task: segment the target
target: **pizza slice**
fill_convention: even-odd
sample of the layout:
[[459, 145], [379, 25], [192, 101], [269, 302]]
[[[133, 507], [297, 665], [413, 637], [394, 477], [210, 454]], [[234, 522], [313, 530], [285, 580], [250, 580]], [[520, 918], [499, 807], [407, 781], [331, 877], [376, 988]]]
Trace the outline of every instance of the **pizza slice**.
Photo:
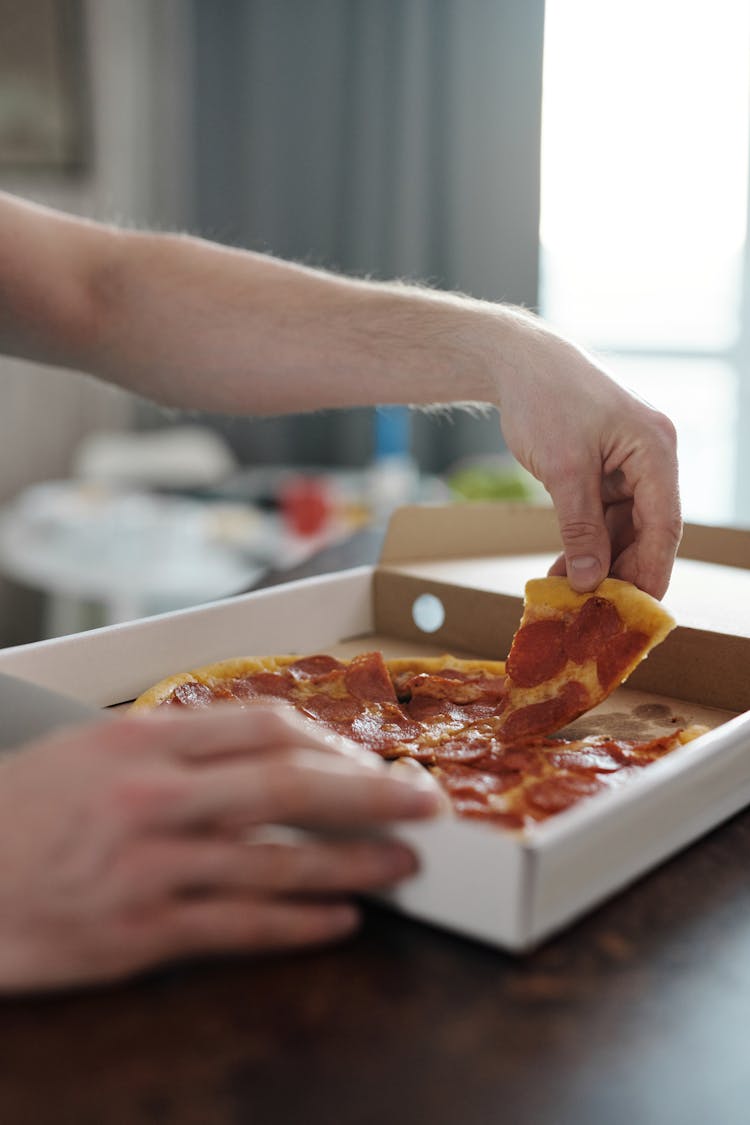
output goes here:
[[526, 585], [524, 611], [506, 662], [505, 703], [496, 725], [497, 736], [506, 742], [552, 733], [600, 703], [627, 678], [640, 661], [675, 628], [675, 621], [659, 602], [630, 583], [607, 577], [594, 592], [581, 594], [574, 591], [563, 576], [530, 580]]

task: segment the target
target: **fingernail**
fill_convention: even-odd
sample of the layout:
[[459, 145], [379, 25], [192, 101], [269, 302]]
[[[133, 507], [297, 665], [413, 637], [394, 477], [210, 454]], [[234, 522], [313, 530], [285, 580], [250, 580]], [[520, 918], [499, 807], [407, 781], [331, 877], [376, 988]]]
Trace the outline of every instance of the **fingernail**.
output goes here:
[[449, 796], [432, 774], [420, 764], [412, 759], [404, 758], [399, 758], [389, 764], [389, 768], [393, 775], [401, 776], [404, 780], [408, 779], [433, 792], [437, 800], [439, 812], [449, 812], [453, 809]]
[[396, 785], [395, 793], [405, 815], [422, 816], [433, 815], [439, 811], [441, 807], [440, 793], [433, 780], [425, 775], [424, 780], [413, 778], [394, 778]]
[[598, 584], [601, 578], [601, 566], [599, 560], [593, 556], [579, 556], [567, 559], [568, 577], [574, 585], [588, 588]]

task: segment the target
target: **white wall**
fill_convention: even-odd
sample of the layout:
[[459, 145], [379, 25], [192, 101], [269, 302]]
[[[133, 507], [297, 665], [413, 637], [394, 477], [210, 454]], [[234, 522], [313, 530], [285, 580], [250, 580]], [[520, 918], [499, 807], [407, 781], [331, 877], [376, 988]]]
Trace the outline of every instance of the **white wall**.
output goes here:
[[[186, 19], [190, 8], [183, 0], [86, 0], [88, 64], [93, 118], [93, 149], [89, 168], [79, 175], [67, 177], [44, 173], [24, 174], [0, 170], [0, 188], [67, 211], [109, 221], [141, 225], [179, 226], [186, 211], [184, 171], [187, 135], [185, 81], [188, 52]], [[120, 429], [128, 427], [133, 417], [134, 399], [87, 376], [0, 357], [0, 504], [33, 482], [67, 476], [74, 448], [85, 434], [100, 428]], [[0, 582], [0, 644], [8, 642], [10, 602], [7, 585]]]

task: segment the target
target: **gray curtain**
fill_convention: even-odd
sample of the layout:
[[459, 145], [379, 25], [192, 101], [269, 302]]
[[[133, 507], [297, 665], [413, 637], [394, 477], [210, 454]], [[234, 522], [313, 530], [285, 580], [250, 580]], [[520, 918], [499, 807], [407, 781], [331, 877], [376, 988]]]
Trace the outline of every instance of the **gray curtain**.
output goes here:
[[[215, 239], [361, 275], [411, 278], [489, 298], [536, 305], [537, 295], [539, 160], [543, 0], [220, 0], [193, 0], [193, 230]], [[372, 451], [372, 412], [359, 410], [278, 419], [215, 419], [244, 463], [365, 464]], [[424, 468], [437, 472], [463, 455], [502, 448], [496, 417], [477, 418], [455, 412], [449, 419], [415, 413], [412, 425], [413, 451]]]

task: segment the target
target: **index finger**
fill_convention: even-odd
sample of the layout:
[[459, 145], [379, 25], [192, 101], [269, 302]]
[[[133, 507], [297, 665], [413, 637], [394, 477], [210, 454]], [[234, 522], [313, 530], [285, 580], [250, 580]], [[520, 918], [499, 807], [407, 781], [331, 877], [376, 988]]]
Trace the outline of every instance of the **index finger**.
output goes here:
[[109, 744], [122, 743], [126, 749], [134, 743], [137, 747], [199, 765], [213, 761], [222, 756], [256, 756], [281, 750], [305, 748], [340, 754], [371, 768], [379, 768], [380, 760], [373, 754], [335, 732], [300, 715], [290, 704], [259, 702], [245, 708], [232, 703], [218, 704], [199, 710], [138, 712], [113, 723], [109, 729]]
[[[412, 776], [403, 771], [394, 772], [382, 762], [375, 760], [378, 768], [371, 770], [343, 756], [302, 749], [275, 760], [271, 756], [256, 763], [232, 759], [196, 773], [168, 813], [172, 828], [190, 828], [212, 824], [238, 829], [267, 824], [330, 830], [357, 830], [395, 820], [432, 816], [443, 808], [434, 783], [425, 772]], [[162, 809], [161, 824], [165, 826]]]

